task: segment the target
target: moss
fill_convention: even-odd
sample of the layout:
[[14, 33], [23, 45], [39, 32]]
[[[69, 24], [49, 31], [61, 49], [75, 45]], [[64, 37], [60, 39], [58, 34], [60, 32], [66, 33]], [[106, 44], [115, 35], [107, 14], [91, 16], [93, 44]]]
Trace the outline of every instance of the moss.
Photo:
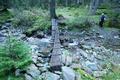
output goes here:
[[[81, 69], [80, 68], [76, 68], [75, 71], [81, 75], [82, 80], [96, 80], [96, 79]], [[81, 80], [81, 79], [80, 78], [80, 80]]]

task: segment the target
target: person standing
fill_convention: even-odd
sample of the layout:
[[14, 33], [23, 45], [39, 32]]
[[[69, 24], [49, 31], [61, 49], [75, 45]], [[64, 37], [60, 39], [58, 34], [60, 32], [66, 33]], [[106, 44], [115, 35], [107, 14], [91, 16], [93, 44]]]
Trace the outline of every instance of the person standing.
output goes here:
[[106, 19], [106, 17], [104, 13], [102, 13], [100, 18], [99, 25], [101, 27], [103, 27], [103, 25]]

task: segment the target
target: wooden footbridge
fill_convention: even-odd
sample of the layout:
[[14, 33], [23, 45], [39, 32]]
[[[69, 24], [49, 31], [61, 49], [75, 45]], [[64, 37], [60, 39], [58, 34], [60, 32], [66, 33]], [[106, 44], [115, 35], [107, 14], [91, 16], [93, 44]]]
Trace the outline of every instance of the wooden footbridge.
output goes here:
[[53, 49], [51, 55], [50, 63], [51, 69], [56, 71], [61, 69], [62, 64], [61, 57], [61, 46], [59, 38], [59, 34], [58, 23], [56, 19], [52, 19], [52, 35]]

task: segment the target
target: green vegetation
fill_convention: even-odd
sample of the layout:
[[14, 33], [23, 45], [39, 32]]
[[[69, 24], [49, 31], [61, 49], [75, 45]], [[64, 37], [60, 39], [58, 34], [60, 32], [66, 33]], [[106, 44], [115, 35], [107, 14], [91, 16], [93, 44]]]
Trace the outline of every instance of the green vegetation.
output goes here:
[[38, 18], [33, 25], [33, 27], [29, 29], [28, 28], [28, 33], [32, 33], [30, 32], [35, 31], [41, 30], [42, 31], [50, 29], [51, 23], [49, 22], [51, 21], [46, 18], [42, 17], [38, 17]]
[[104, 80], [119, 80], [120, 78], [120, 67], [118, 66], [111, 66], [111, 68], [109, 72], [110, 73], [108, 73], [101, 78]]
[[12, 15], [10, 11], [8, 10], [6, 11], [4, 11], [0, 12], [0, 24], [4, 23], [4, 22], [12, 17]]
[[69, 30], [76, 29], [85, 29], [91, 27], [92, 25], [87, 18], [77, 17], [72, 19], [66, 20], [66, 25], [67, 25]]
[[[82, 80], [97, 80], [95, 78], [88, 74], [86, 72], [79, 68], [75, 69], [75, 71], [81, 75]], [[81, 80], [81, 79], [80, 78], [80, 80]]]
[[[56, 10], [58, 16], [62, 16], [66, 19], [62, 21], [65, 21], [63, 22], [68, 28], [70, 30], [82, 29], [89, 28], [93, 26], [92, 23], [98, 23], [99, 21], [99, 15], [94, 15], [88, 16], [89, 14], [88, 13], [88, 9], [84, 7], [72, 8], [69, 7], [65, 8], [61, 8], [61, 7]], [[64, 26], [63, 27], [64, 29]]]
[[32, 25], [36, 19], [37, 16], [30, 11], [28, 10], [19, 11], [17, 10], [12, 10], [12, 12], [14, 16], [12, 22], [15, 28], [16, 27], [20, 27], [24, 26], [28, 27], [32, 26]]
[[118, 13], [114, 13], [113, 15], [113, 12], [107, 21], [106, 21], [104, 25], [108, 27], [110, 27], [119, 28], [120, 30], [120, 14]]
[[11, 74], [8, 78], [8, 80], [24, 80], [24, 78], [22, 77], [17, 77], [19, 76], [16, 77], [12, 75]]
[[120, 15], [119, 11], [117, 12], [112, 8], [117, 6], [119, 5], [111, 4], [111, 5], [107, 3], [103, 3], [105, 4], [101, 4], [101, 5], [97, 11], [96, 14], [99, 15], [103, 13], [105, 13], [107, 17], [107, 21], [106, 19], [104, 26], [107, 27], [120, 28]]
[[[14, 80], [10, 78], [12, 78], [13, 75], [14, 78], [15, 74], [15, 70], [17, 69], [21, 69], [23, 70], [31, 63], [31, 59], [30, 50], [28, 46], [23, 41], [15, 39], [16, 38], [11, 38], [11, 37], [7, 40], [6, 44], [0, 47], [0, 63], [1, 61], [0, 66], [0, 80], [2, 80], [2, 76], [3, 77], [3, 80], [5, 80], [4, 78], [6, 78], [6, 79], [7, 80], [8, 77], [9, 80]], [[12, 76], [10, 77], [11, 74]]]
[[14, 16], [13, 21], [12, 21], [15, 27], [25, 27], [27, 29], [25, 33], [29, 36], [33, 34], [33, 33], [38, 31], [39, 30], [44, 31], [49, 30], [51, 25], [50, 18], [48, 15], [48, 12], [45, 10], [43, 10], [40, 8], [37, 9], [33, 8], [29, 10], [24, 10], [20, 12], [19, 11], [13, 12]]

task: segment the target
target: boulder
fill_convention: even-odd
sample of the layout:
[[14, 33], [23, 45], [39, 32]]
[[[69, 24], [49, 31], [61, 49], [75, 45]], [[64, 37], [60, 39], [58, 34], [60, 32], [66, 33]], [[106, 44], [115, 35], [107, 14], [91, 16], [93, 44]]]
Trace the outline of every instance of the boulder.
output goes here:
[[28, 73], [34, 78], [38, 77], [40, 74], [41, 73], [38, 69], [38, 67], [37, 67], [33, 64], [31, 64], [27, 71], [27, 73]]
[[92, 49], [92, 47], [87, 45], [82, 45], [83, 50], [84, 49], [88, 49], [88, 50]]
[[65, 80], [75, 80], [75, 73], [73, 69], [69, 67], [64, 66], [63, 68], [62, 66], [63, 78]]
[[47, 75], [47, 80], [59, 80], [60, 78], [60, 76], [56, 74], [49, 72]]
[[93, 76], [97, 78], [100, 77], [104, 76], [107, 72], [105, 71], [107, 70], [102, 70], [104, 71], [95, 71], [93, 72]]
[[34, 36], [36, 37], [42, 39], [40, 38], [45, 38], [45, 34], [42, 32], [36, 32], [38, 33]]
[[77, 63], [73, 63], [70, 67], [74, 69], [81, 68], [81, 66], [78, 62], [78, 65]]
[[85, 58], [88, 58], [88, 54], [86, 52], [81, 49], [77, 49], [77, 53], [78, 51], [81, 55], [82, 56]]
[[99, 71], [98, 65], [96, 63], [88, 61], [86, 61], [85, 64], [85, 66], [92, 70], [93, 71]]
[[99, 35], [98, 38], [104, 39], [104, 36], [103, 35]]
[[60, 80], [60, 76], [54, 73], [48, 72], [43, 73], [41, 76], [40, 74], [39, 80]]
[[68, 65], [72, 64], [72, 58], [71, 54], [68, 50], [64, 50], [62, 56], [62, 63], [66, 64], [64, 65]]
[[26, 74], [25, 75], [25, 80], [34, 80], [32, 77]]

